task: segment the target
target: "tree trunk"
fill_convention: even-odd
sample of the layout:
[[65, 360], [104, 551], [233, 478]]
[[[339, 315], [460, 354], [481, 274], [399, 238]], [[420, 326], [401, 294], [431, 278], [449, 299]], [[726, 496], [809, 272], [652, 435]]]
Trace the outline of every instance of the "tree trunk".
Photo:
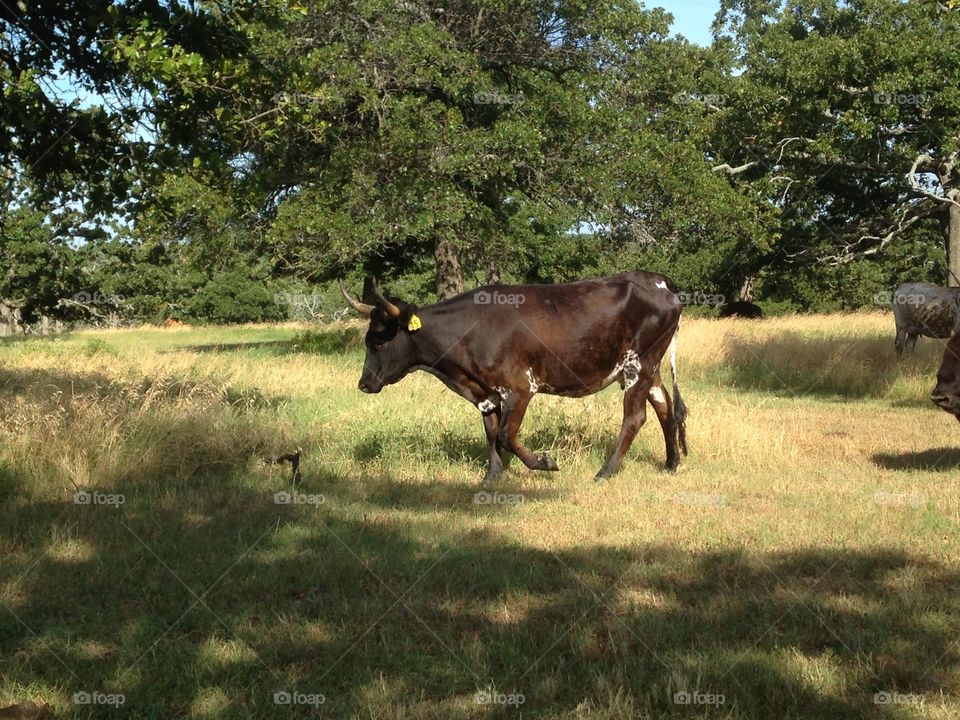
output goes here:
[[753, 302], [753, 291], [755, 280], [755, 276], [749, 276], [744, 279], [739, 292], [738, 300], [746, 302]]
[[442, 301], [463, 292], [464, 285], [462, 268], [460, 263], [458, 249], [448, 241], [438, 240], [435, 249], [436, 285], [438, 299]]
[[500, 269], [495, 259], [488, 259], [485, 264], [485, 284], [492, 285], [496, 285], [501, 283], [501, 276]]
[[946, 231], [947, 237], [948, 266], [949, 270], [948, 284], [952, 287], [960, 286], [960, 207], [955, 203], [960, 203], [960, 188], [955, 188], [947, 191], [946, 196], [954, 201], [948, 207], [947, 227]]
[[21, 301], [8, 301], [0, 300], [0, 319], [8, 328], [9, 334], [14, 335], [20, 334], [22, 330], [21, 325], [22, 320], [21, 309], [24, 303]]

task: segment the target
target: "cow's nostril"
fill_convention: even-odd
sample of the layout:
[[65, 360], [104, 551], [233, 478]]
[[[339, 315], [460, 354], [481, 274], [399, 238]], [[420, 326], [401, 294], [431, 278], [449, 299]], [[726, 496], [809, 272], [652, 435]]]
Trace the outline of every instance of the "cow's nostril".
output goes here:
[[931, 397], [932, 402], [937, 405], [940, 406], [946, 405], [949, 401], [948, 397], [944, 395], [932, 394]]

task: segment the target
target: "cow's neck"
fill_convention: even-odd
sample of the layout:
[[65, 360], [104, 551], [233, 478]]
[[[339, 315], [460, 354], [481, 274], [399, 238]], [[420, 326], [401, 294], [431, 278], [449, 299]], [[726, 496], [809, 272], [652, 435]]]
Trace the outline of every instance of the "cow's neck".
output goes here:
[[432, 368], [433, 374], [446, 374], [450, 366], [456, 366], [457, 347], [463, 336], [463, 332], [452, 328], [441, 333], [440, 328], [446, 328], [448, 320], [440, 314], [431, 313], [432, 308], [428, 307], [418, 311], [424, 329], [410, 334], [415, 368], [423, 369]]

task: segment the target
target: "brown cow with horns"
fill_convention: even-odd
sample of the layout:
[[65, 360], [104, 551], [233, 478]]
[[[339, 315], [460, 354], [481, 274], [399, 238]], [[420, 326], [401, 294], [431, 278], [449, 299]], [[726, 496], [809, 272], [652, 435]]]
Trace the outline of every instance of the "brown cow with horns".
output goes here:
[[[638, 270], [599, 279], [552, 285], [486, 286], [426, 307], [384, 297], [373, 277], [365, 282], [362, 302], [352, 298], [340, 280], [341, 292], [353, 308], [371, 319], [365, 339], [366, 355], [358, 389], [375, 394], [415, 370], [428, 371], [480, 410], [489, 446], [489, 462], [484, 484], [489, 485], [503, 471], [503, 450], [511, 451], [530, 469], [554, 471], [559, 467], [548, 454], [535, 455], [516, 438], [529, 402], [537, 392], [576, 398], [593, 394], [616, 380], [624, 390], [622, 427], [616, 446], [596, 477], [599, 482], [616, 472], [646, 417], [646, 401], [652, 403], [666, 442], [666, 468], [672, 472], [679, 464], [678, 443], [686, 455], [685, 408], [679, 389], [676, 370], [676, 345], [682, 308], [677, 288], [667, 276]], [[672, 399], [661, 379], [661, 363], [668, 350], [673, 389]]]

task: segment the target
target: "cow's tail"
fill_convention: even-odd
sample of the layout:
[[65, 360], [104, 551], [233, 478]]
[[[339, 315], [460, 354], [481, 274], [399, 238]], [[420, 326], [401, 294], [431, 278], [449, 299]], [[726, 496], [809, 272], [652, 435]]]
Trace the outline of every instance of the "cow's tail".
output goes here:
[[679, 332], [679, 322], [670, 343], [669, 349], [670, 361], [669, 359], [673, 386], [673, 421], [677, 428], [680, 447], [685, 456], [688, 454], [685, 423], [687, 416], [687, 410], [680, 393], [678, 380], [676, 356], [677, 340]]

